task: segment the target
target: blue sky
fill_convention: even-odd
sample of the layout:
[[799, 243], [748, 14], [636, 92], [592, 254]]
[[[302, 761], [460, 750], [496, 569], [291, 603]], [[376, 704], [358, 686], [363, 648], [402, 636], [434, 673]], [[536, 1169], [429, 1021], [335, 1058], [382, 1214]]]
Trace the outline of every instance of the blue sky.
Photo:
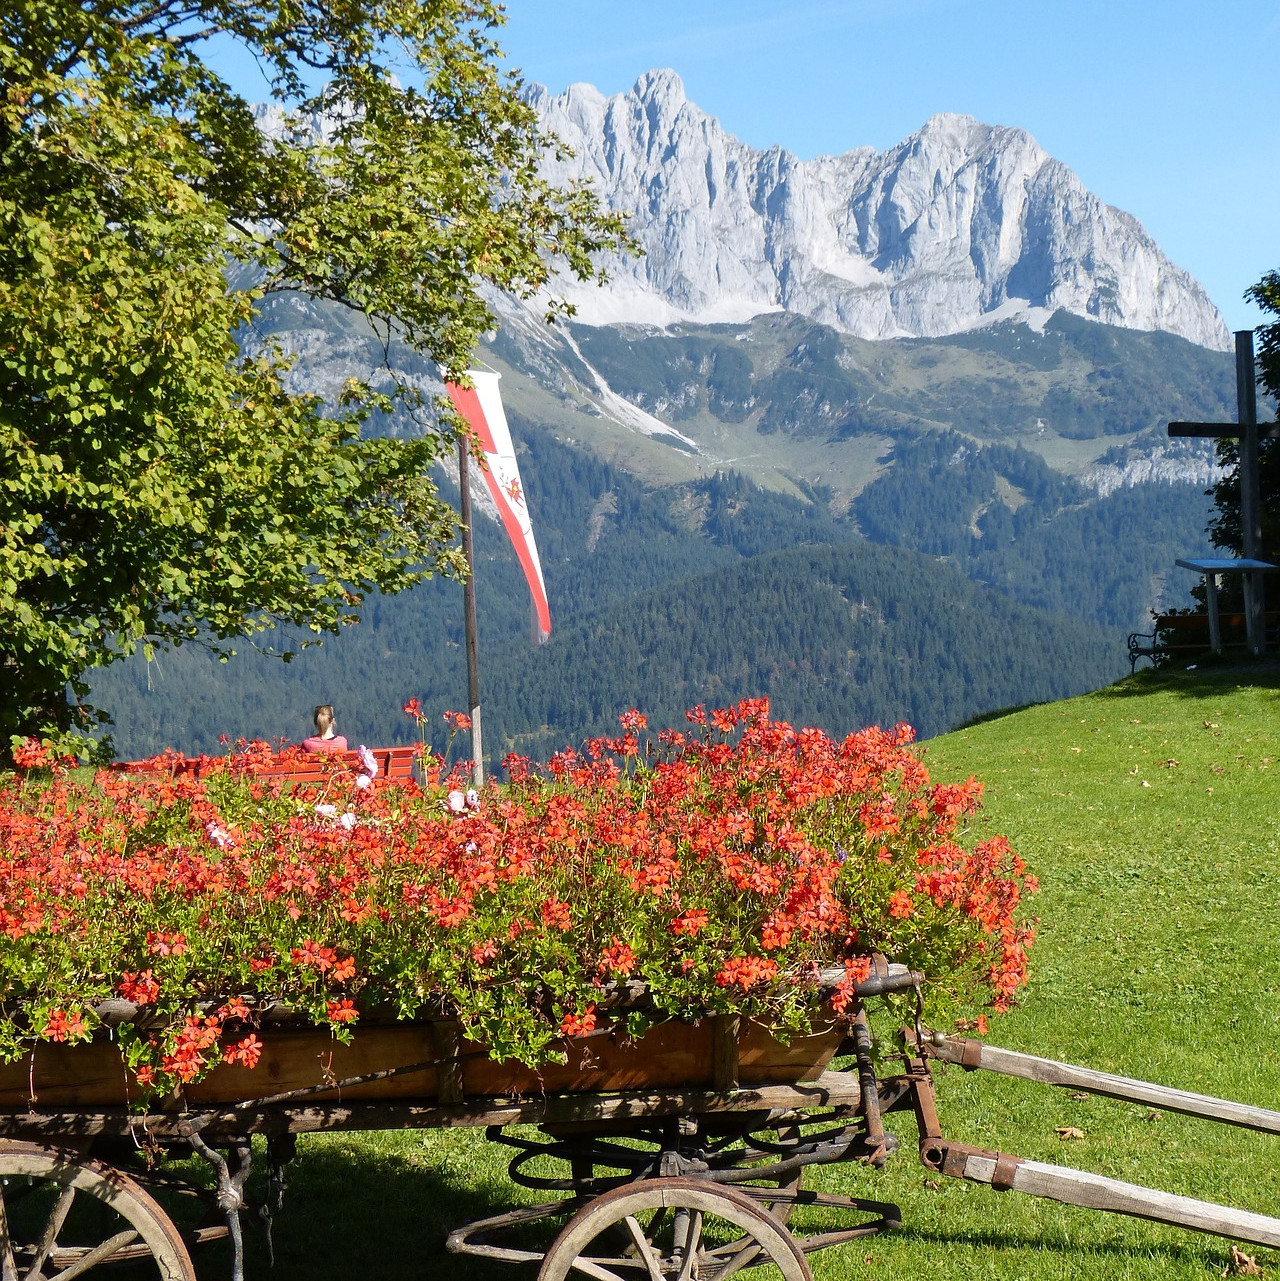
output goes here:
[[915, 131], [935, 112], [971, 114], [986, 123], [1023, 127], [1102, 199], [1138, 217], [1169, 257], [1200, 280], [1233, 329], [1252, 327], [1266, 318], [1240, 297], [1268, 269], [1280, 269], [1280, 149], [1275, 75], [1280, 64], [1280, 0], [752, 0], [507, 0], [508, 24], [501, 38], [513, 67], [556, 92], [583, 80], [610, 94], [623, 92], [646, 70], [669, 66], [683, 78], [688, 97], [752, 146], [782, 145], [804, 158], [868, 145], [884, 149]]

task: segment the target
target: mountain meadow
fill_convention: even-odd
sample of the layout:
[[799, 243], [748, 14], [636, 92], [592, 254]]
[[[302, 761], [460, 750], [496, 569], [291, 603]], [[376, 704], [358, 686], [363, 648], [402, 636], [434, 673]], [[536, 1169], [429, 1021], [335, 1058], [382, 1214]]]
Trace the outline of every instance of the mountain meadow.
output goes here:
[[[959, 780], [975, 773], [987, 785], [980, 827], [1008, 835], [1041, 880], [1030, 984], [1018, 1009], [991, 1021], [988, 1040], [997, 1045], [1269, 1108], [1276, 1106], [1280, 1021], [1274, 998], [1280, 975], [1275, 909], [1280, 762], [1276, 733], [1280, 669], [1269, 661], [1251, 666], [1142, 674], [1089, 694], [983, 720], [924, 744], [924, 758], [936, 779]], [[923, 1276], [1020, 1281], [1200, 1281], [1242, 1271], [1223, 1239], [932, 1176], [916, 1160], [911, 1118], [895, 1113], [887, 1121], [903, 1144], [882, 1172], [837, 1165], [806, 1170], [806, 1185], [899, 1203], [903, 1228], [812, 1256], [818, 1281], [868, 1277], [908, 1281]], [[477, 1281], [509, 1276], [509, 1266], [444, 1255], [445, 1232], [462, 1222], [547, 1195], [513, 1188], [506, 1178], [503, 1150], [474, 1130], [304, 1137], [286, 1201], [274, 1224], [275, 1271], [268, 1269], [261, 1235], [250, 1237], [250, 1277], [318, 1281], [346, 1268], [404, 1281], [447, 1267]], [[938, 1075], [939, 1112], [948, 1137], [1189, 1196], [1274, 1214], [1275, 1138], [1034, 1083], [951, 1067]], [[834, 1226], [800, 1209], [792, 1222], [807, 1232]], [[1275, 1261], [1267, 1251], [1245, 1248], [1270, 1275]]]

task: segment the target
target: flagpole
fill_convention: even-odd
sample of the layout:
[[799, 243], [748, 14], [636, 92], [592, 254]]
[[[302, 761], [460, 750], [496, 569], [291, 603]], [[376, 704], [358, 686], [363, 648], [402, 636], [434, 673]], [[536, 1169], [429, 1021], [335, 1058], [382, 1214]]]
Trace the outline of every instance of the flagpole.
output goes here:
[[479, 688], [474, 559], [472, 531], [472, 514], [469, 481], [469, 439], [464, 435], [459, 440], [460, 515], [462, 528], [462, 542], [467, 571], [464, 587], [464, 626], [467, 661], [469, 714], [471, 719], [471, 737], [474, 787], [483, 787], [484, 775]]

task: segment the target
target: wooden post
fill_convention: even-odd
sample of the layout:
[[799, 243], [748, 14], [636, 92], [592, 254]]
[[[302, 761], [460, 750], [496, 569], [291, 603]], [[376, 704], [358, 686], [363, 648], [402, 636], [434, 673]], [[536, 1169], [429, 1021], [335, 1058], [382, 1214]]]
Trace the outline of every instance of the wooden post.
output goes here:
[[719, 1091], [737, 1090], [739, 1084], [739, 1037], [741, 1026], [740, 1016], [731, 1014], [719, 1014], [712, 1017], [712, 1086]]
[[[1068, 1204], [1132, 1216], [1164, 1224], [1185, 1227], [1273, 1248], [1280, 1247], [1280, 1219], [1151, 1189], [1083, 1171], [1031, 1161], [1021, 1161], [1014, 1168], [1010, 1187], [1015, 1191]], [[962, 1177], [977, 1182], [992, 1183], [998, 1166], [995, 1158], [976, 1154], [967, 1156]]]
[[[1209, 571], [1204, 577], [1206, 588], [1206, 602], [1208, 614], [1211, 653], [1221, 654], [1222, 650], [1220, 616], [1218, 592], [1218, 575]], [[1248, 621], [1246, 618], [1246, 628], [1248, 637], [1252, 642], [1253, 634], [1248, 628]]]
[[1084, 1090], [1090, 1093], [1263, 1132], [1280, 1135], [1280, 1112], [1103, 1072], [990, 1045], [984, 1042], [937, 1035], [926, 1046], [927, 1057], [947, 1062], [1070, 1089]]
[[[1262, 556], [1260, 462], [1256, 399], [1256, 375], [1252, 329], [1235, 332], [1238, 415], [1240, 434], [1239, 472], [1241, 491], [1240, 502], [1243, 558], [1259, 560]], [[1259, 654], [1265, 646], [1263, 584], [1253, 573], [1244, 575], [1244, 601], [1247, 634], [1252, 651]]]
[[436, 1068], [437, 1090], [437, 1100], [440, 1105], [461, 1104], [464, 1100], [463, 1065], [459, 1058], [463, 1040], [459, 1025], [452, 1021], [439, 1021], [431, 1023], [431, 1028], [438, 1062]]
[[1249, 559], [1260, 559], [1262, 554], [1261, 531], [1261, 506], [1255, 363], [1252, 329], [1235, 332], [1238, 420], [1240, 436], [1239, 469], [1241, 493], [1242, 556]]
[[[1238, 476], [1240, 485], [1241, 557], [1246, 560], [1260, 560], [1262, 555], [1259, 441], [1263, 438], [1273, 439], [1280, 435], [1280, 428], [1274, 423], [1260, 429], [1257, 419], [1256, 372], [1252, 329], [1235, 332], [1238, 422], [1234, 424], [1171, 422], [1167, 429], [1171, 437], [1234, 438], [1239, 439]], [[1245, 571], [1243, 578], [1245, 621], [1249, 647], [1254, 654], [1261, 654], [1265, 648], [1265, 622], [1264, 587], [1259, 575]]]
[[459, 441], [460, 514], [464, 555], [467, 567], [467, 577], [464, 584], [464, 625], [468, 675], [468, 708], [471, 721], [471, 741], [474, 764], [473, 781], [477, 789], [483, 786], [483, 753], [479, 688], [474, 559], [472, 528], [472, 513], [469, 482], [469, 440], [464, 436]]

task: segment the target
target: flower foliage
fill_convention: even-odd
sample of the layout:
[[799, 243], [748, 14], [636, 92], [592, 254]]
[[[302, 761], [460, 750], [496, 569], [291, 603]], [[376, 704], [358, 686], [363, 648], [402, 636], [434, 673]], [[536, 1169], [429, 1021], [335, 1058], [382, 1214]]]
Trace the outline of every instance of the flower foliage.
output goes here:
[[1024, 980], [1031, 925], [1019, 919], [1020, 898], [1035, 885], [1003, 838], [964, 839], [981, 800], [979, 783], [933, 784], [906, 728], [864, 730], [841, 741], [771, 720], [763, 699], [727, 710], [691, 712], [688, 732], [664, 731], [643, 748], [644, 717], [627, 712], [620, 735], [556, 754], [544, 768], [508, 757], [506, 782], [475, 793], [438, 758], [428, 759], [423, 787], [360, 776], [338, 761], [320, 785], [256, 774], [270, 749], [248, 744], [196, 775], [99, 771], [94, 780], [53, 769], [0, 780], [0, 1053], [13, 1058], [40, 1040], [72, 1042], [92, 1036], [104, 1000], [124, 998], [146, 1015], [116, 1030], [142, 1085], [160, 1088], [195, 1079], [221, 1061], [253, 1066], [271, 1032], [259, 1012], [281, 1001], [346, 1040], [368, 1015], [446, 1011], [495, 1055], [537, 1064], [555, 1055], [559, 1038], [589, 1032], [627, 984], [643, 983], [648, 1003], [628, 1016], [633, 1032], [654, 1019], [740, 1011], [786, 1032], [806, 1028], [818, 1001], [819, 970], [837, 968], [836, 1009], [844, 1008], [873, 951], [925, 972], [936, 988], [1004, 1009]]

